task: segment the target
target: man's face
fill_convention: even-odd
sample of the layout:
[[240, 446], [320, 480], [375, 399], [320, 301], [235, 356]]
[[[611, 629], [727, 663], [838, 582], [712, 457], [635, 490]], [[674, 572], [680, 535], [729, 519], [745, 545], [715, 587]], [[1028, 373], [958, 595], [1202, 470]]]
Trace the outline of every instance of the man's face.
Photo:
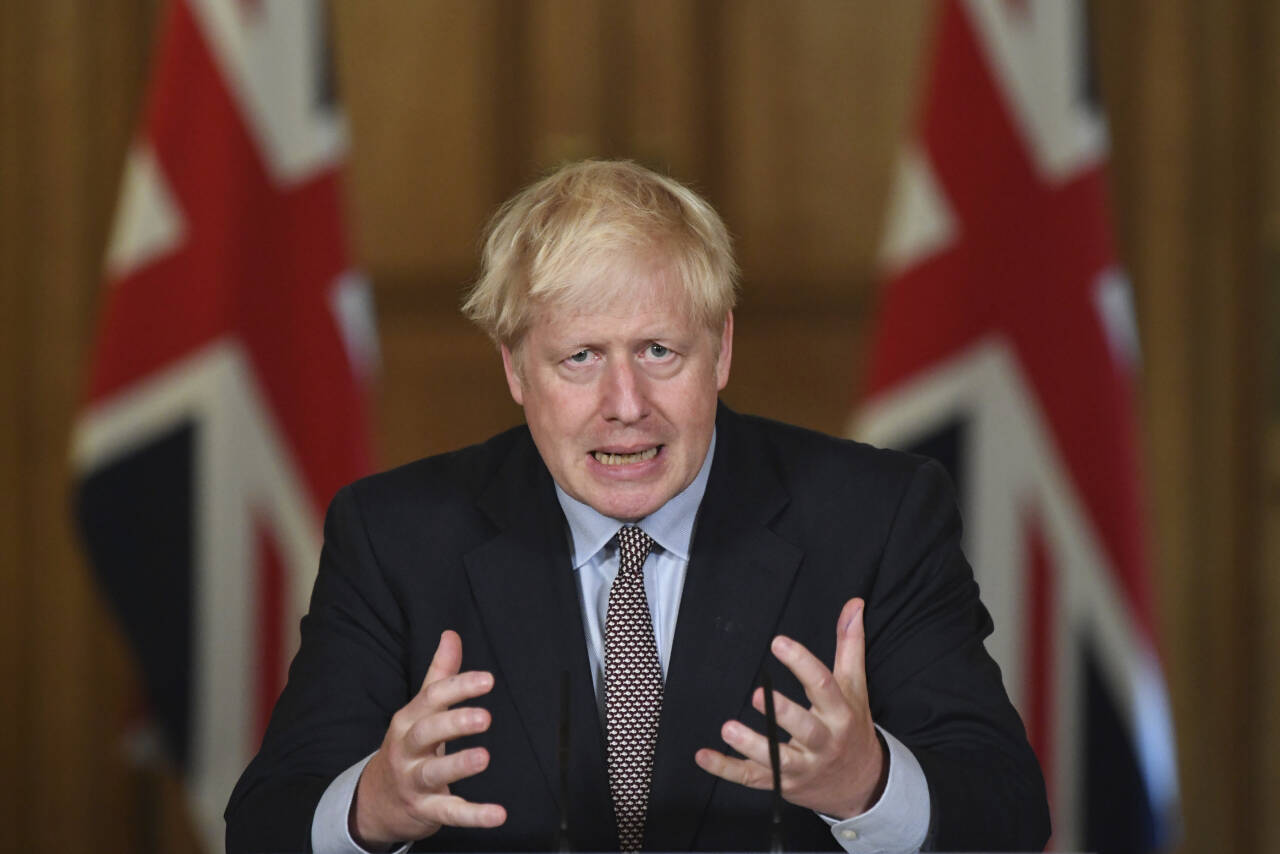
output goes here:
[[727, 383], [731, 358], [732, 315], [718, 336], [689, 316], [678, 288], [661, 273], [632, 274], [620, 297], [598, 313], [551, 308], [540, 311], [513, 353], [505, 346], [501, 349], [511, 396], [522, 406], [534, 441], [553, 478], [567, 493], [605, 515], [621, 520], [636, 520], [655, 511], [691, 483], [703, 463], [713, 430], [718, 393]]

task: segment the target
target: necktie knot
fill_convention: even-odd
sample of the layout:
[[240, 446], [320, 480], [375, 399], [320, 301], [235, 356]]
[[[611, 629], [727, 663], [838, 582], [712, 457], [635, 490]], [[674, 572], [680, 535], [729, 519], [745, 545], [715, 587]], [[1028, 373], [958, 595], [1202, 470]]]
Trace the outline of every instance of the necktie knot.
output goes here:
[[618, 532], [617, 537], [619, 545], [619, 562], [620, 572], [625, 573], [640, 571], [649, 553], [655, 545], [655, 541], [639, 527], [633, 525], [629, 525], [621, 528]]

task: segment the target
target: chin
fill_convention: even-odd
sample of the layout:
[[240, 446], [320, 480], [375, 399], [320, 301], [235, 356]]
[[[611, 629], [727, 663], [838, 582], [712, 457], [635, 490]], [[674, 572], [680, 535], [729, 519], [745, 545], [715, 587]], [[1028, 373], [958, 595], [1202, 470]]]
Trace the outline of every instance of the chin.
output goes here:
[[630, 523], [640, 520], [658, 508], [643, 508], [637, 509], [631, 505], [619, 506], [605, 506], [595, 508], [604, 515], [622, 522]]
[[604, 515], [622, 521], [632, 522], [640, 519], [652, 513], [661, 507], [664, 502], [660, 500], [649, 498], [639, 498], [619, 499], [615, 497], [605, 497], [600, 501], [591, 503], [592, 507]]

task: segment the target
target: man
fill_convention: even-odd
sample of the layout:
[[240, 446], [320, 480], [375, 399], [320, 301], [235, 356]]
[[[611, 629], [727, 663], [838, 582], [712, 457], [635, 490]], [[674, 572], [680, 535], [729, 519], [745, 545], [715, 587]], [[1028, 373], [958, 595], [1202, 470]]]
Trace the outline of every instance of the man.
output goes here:
[[[712, 208], [685, 187], [631, 163], [587, 162], [568, 166], [523, 191], [499, 211], [488, 231], [481, 276], [464, 309], [498, 342], [510, 391], [528, 423], [477, 446], [359, 481], [337, 495], [327, 517], [325, 547], [299, 652], [261, 748], [227, 806], [228, 850], [388, 850], [414, 842], [438, 850], [538, 850], [554, 846], [563, 810], [570, 844], [580, 850], [750, 850], [770, 844], [771, 783], [759, 673], [772, 674], [779, 726], [790, 736], [780, 749], [784, 840], [788, 848], [866, 851], [1038, 849], [1048, 838], [1048, 816], [1041, 773], [982, 641], [992, 628], [959, 545], [959, 522], [947, 481], [935, 463], [732, 413], [717, 403], [731, 364], [735, 268], [727, 232]], [[559, 757], [562, 672], [569, 684], [567, 756]]]

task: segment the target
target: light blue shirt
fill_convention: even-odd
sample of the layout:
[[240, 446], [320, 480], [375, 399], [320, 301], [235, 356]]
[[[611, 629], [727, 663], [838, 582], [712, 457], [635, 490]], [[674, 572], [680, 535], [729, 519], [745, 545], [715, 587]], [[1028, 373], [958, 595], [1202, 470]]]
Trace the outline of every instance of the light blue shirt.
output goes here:
[[[715, 433], [699, 471], [690, 485], [653, 513], [633, 523], [654, 540], [655, 544], [643, 567], [644, 587], [653, 622], [654, 634], [664, 681], [666, 676], [698, 509], [704, 495], [715, 447]], [[606, 516], [570, 496], [556, 484], [556, 494], [568, 524], [572, 565], [577, 575], [590, 667], [600, 710], [604, 710], [603, 639], [609, 593], [619, 568], [617, 532], [624, 523]]]
[[[642, 569], [662, 672], [665, 680], [699, 507], [704, 495], [716, 445], [715, 432], [700, 470], [688, 487], [653, 513], [634, 523], [656, 542]], [[823, 815], [838, 843], [850, 854], [895, 854], [918, 851], [926, 837], [930, 814], [929, 794], [923, 771], [909, 749], [887, 732], [880, 730], [889, 751], [889, 771], [884, 794], [866, 813], [841, 821]], [[556, 493], [568, 524], [572, 562], [579, 584], [579, 597], [591, 671], [602, 717], [604, 707], [603, 638], [609, 591], [618, 570], [616, 533], [624, 523], [603, 515], [564, 492], [557, 483]], [[313, 816], [312, 845], [317, 854], [367, 854], [350, 836], [348, 820], [359, 777], [370, 755], [339, 775], [325, 791]]]

